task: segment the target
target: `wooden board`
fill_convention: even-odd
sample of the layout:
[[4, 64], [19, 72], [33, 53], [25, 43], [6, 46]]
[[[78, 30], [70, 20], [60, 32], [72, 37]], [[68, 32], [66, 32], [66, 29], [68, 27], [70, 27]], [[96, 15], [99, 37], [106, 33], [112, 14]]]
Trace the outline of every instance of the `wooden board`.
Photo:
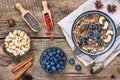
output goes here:
[[[32, 66], [26, 73], [30, 74], [33, 76], [33, 80], [112, 80], [112, 79], [116, 80], [120, 80], [120, 56], [119, 56], [106, 68], [99, 74], [97, 75], [91, 75], [89, 72], [89, 67], [85, 67], [81, 62], [76, 59], [73, 54], [69, 46], [66, 41], [64, 36], [56, 23], [66, 16], [71, 12], [77, 8], [87, 0], [47, 0], [49, 5], [49, 9], [50, 9], [52, 14], [54, 25], [54, 29], [53, 27], [52, 33], [55, 33], [57, 37], [54, 41], [50, 41], [48, 36], [45, 35], [45, 31], [46, 31], [43, 21], [42, 16], [42, 3], [41, 5], [42, 0], [0, 0], [0, 80], [12, 80], [13, 78], [17, 73], [17, 72], [14, 74], [10, 71], [12, 67], [21, 61], [32, 55], [34, 58], [33, 64]], [[60, 74], [54, 75], [56, 74], [48, 74], [44, 72], [40, 66], [39, 61], [40, 56], [43, 50], [44, 50], [49, 47], [58, 47], [60, 48], [66, 53], [67, 57], [67, 61], [68, 63], [69, 58], [75, 58], [75, 60], [76, 62], [76, 64], [71, 66], [67, 63], [64, 71]], [[15, 59], [16, 58], [11, 58], [7, 55], [5, 53], [2, 48], [3, 48], [4, 39], [9, 32], [14, 30], [15, 29], [19, 29], [24, 30], [28, 33], [31, 38], [32, 42], [32, 46], [30, 52], [26, 55], [24, 57]], [[17, 2], [23, 4], [24, 8], [31, 11], [36, 17], [38, 19], [42, 26], [42, 30], [37, 34], [33, 33], [25, 23], [20, 16], [20, 14], [14, 7]], [[17, 26], [15, 27], [8, 27], [7, 20], [7, 19], [11, 18], [14, 18], [16, 21]], [[82, 70], [78, 72], [74, 70], [75, 65], [76, 65], [79, 64], [82, 66]]]

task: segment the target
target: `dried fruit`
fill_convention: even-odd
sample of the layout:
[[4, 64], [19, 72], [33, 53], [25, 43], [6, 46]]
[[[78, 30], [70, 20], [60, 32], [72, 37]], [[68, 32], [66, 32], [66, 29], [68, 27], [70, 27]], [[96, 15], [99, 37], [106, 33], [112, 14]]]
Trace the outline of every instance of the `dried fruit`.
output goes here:
[[55, 34], [52, 34], [50, 39], [51, 41], [55, 39]]
[[7, 20], [9, 27], [14, 27], [16, 24], [15, 20], [11, 18]]
[[51, 33], [52, 32], [48, 31], [47, 30], [46, 35], [50, 35]]
[[112, 13], [116, 11], [116, 5], [113, 4], [113, 5], [108, 4], [107, 8], [109, 13]]
[[96, 1], [95, 5], [96, 9], [101, 9], [103, 5], [101, 1], [102, 0], [96, 0]]

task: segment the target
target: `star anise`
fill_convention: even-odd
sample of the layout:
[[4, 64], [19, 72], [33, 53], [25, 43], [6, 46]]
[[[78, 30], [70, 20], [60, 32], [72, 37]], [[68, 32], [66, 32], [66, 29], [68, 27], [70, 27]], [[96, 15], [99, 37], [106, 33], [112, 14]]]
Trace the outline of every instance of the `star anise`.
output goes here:
[[113, 5], [108, 4], [107, 8], [109, 13], [112, 13], [116, 11], [116, 5], [113, 4]]
[[16, 26], [16, 23], [14, 19], [11, 18], [7, 20], [9, 27], [14, 27], [15, 24]]
[[95, 5], [96, 9], [101, 9], [103, 5], [101, 1], [102, 0], [96, 0], [96, 1]]

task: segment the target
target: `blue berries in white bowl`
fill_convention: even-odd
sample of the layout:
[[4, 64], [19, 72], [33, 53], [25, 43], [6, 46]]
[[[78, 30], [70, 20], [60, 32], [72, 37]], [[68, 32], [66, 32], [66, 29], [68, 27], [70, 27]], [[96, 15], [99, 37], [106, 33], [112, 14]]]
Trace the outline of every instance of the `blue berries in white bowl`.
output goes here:
[[79, 51], [89, 55], [99, 55], [104, 53], [109, 50], [114, 43], [114, 42], [116, 38], [116, 27], [112, 19], [106, 14], [100, 11], [92, 10], [94, 11], [88, 11], [84, 13], [79, 16], [78, 17], [74, 22], [72, 27], [71, 34], [73, 42], [75, 45], [75, 46]]
[[52, 74], [50, 73], [54, 73], [58, 74], [62, 72], [65, 67], [66, 62], [67, 58], [65, 54], [61, 49], [57, 48], [49, 48], [45, 50], [44, 50], [40, 58], [40, 64], [41, 66], [44, 70], [46, 72]]

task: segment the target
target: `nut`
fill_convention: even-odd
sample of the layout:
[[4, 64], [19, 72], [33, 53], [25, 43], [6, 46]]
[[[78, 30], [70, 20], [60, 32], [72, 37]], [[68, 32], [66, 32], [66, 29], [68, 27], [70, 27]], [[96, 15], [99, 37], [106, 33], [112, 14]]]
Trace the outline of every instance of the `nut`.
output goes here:
[[109, 35], [108, 34], [107, 39], [104, 39], [104, 42], [107, 43], [111, 41], [112, 37], [113, 36]]
[[106, 33], [106, 35], [113, 35], [113, 31], [112, 30], [108, 30]]
[[103, 27], [103, 29], [107, 29], [109, 24], [108, 23], [106, 20]]
[[99, 19], [99, 23], [102, 24], [103, 24], [103, 20], [105, 20], [105, 18], [104, 17], [100, 17]]
[[27, 52], [30, 48], [30, 39], [24, 31], [18, 30], [14, 30], [14, 31], [9, 33], [7, 37], [5, 39], [5, 47], [7, 51], [11, 53], [15, 56], [21, 56]]

